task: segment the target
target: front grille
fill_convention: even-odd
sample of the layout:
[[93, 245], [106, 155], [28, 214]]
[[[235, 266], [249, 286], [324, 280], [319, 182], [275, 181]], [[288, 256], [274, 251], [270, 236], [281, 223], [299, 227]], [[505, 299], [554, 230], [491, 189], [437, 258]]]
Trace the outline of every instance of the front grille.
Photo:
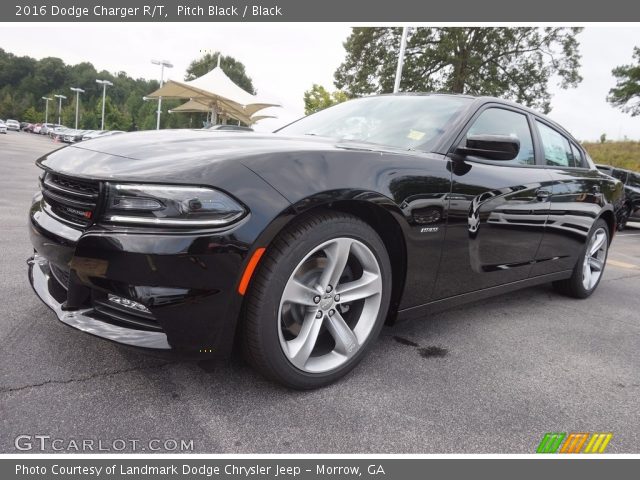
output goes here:
[[53, 213], [62, 219], [76, 225], [85, 227], [91, 224], [94, 218], [99, 198], [100, 190], [99, 182], [85, 180], [81, 180], [49, 172], [44, 175], [41, 183], [42, 193], [46, 203], [50, 206]]

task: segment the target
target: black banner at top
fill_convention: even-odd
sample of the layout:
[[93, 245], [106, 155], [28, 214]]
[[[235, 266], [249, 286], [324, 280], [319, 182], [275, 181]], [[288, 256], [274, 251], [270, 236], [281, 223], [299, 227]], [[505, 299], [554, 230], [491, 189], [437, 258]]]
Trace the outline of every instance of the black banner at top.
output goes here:
[[605, 2], [583, 2], [571, 0], [459, 0], [452, 2], [429, 0], [394, 0], [389, 2], [345, 0], [174, 0], [13, 0], [0, 3], [0, 20], [12, 22], [226, 22], [424, 22], [635, 22], [640, 21], [640, 3], [627, 0], [609, 0]]

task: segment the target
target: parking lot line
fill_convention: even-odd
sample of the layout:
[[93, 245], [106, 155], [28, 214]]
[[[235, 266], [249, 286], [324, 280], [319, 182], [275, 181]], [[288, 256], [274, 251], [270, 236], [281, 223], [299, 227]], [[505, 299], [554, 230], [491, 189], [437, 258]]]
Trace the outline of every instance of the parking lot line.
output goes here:
[[607, 263], [617, 267], [628, 268], [635, 269], [640, 268], [640, 266], [630, 263], [613, 260], [608, 259]]

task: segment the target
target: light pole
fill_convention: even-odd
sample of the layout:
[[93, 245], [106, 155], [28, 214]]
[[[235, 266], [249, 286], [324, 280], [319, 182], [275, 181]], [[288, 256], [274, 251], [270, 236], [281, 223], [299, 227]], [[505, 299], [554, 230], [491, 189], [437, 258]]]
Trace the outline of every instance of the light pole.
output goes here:
[[112, 87], [113, 83], [107, 80], [102, 80], [96, 79], [96, 83], [103, 85], [103, 90], [102, 109], [102, 113], [101, 130], [104, 130], [105, 120], [105, 109], [106, 91], [106, 87], [111, 85]]
[[41, 98], [44, 100], [46, 105], [45, 108], [45, 123], [48, 123], [48, 102], [53, 100], [52, 98], [44, 97]]
[[70, 89], [75, 92], [76, 92], [76, 102], [75, 123], [75, 128], [77, 131], [78, 127], [79, 105], [79, 94], [86, 92], [83, 89], [75, 87], [71, 87]]
[[408, 27], [403, 27], [401, 42], [398, 60], [395, 80], [393, 93], [397, 93], [399, 89], [402, 74], [406, 44], [407, 41]]
[[66, 96], [57, 94], [53, 96], [59, 99], [58, 116], [58, 125], [61, 125], [61, 104], [62, 100], [67, 98]]
[[[150, 63], [161, 66], [160, 87], [162, 89], [163, 83], [164, 69], [165, 67], [169, 68], [173, 68], [173, 65], [167, 60], [158, 60], [152, 59]], [[158, 97], [157, 121], [157, 130], [161, 129], [160, 128], [161, 107], [162, 101], [162, 97]]]

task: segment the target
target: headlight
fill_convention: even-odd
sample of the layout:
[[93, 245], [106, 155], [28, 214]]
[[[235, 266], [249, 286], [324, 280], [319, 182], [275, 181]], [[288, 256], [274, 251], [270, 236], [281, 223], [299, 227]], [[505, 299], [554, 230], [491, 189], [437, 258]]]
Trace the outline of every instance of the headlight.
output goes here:
[[138, 184], [109, 184], [105, 220], [109, 222], [120, 223], [164, 226], [183, 227], [218, 227], [227, 225], [241, 218], [247, 212], [240, 204], [222, 192], [213, 189], [200, 187]]

